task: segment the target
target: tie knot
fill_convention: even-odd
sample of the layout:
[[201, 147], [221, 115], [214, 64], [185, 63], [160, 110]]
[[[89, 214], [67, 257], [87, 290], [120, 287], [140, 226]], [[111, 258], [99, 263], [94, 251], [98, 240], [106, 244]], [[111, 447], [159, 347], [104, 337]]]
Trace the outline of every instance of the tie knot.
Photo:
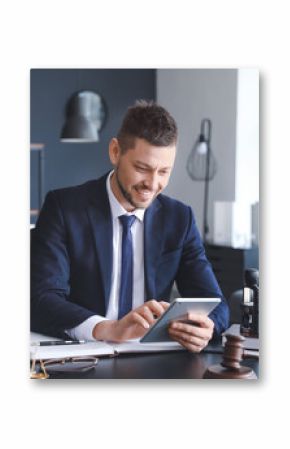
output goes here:
[[121, 215], [123, 216], [119, 216], [119, 220], [120, 220], [124, 230], [126, 230], [130, 229], [134, 222], [136, 218], [136, 216], [134, 215]]

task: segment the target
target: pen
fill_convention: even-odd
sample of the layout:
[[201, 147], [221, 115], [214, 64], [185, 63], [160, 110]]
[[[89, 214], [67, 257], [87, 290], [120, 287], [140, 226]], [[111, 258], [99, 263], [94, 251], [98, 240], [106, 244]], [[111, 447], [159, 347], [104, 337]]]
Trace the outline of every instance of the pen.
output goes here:
[[58, 340], [56, 341], [48, 341], [32, 342], [31, 345], [34, 346], [50, 346], [59, 345], [84, 344], [85, 342], [85, 340], [68, 340], [66, 341], [62, 340]]

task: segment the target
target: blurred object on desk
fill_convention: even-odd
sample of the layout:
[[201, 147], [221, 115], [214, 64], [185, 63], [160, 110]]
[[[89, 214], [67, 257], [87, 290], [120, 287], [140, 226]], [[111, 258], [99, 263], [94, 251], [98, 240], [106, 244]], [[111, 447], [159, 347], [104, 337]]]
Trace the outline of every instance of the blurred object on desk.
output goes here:
[[[207, 244], [205, 247], [207, 257], [212, 266], [213, 270], [224, 296], [229, 300], [232, 294], [238, 290], [242, 289], [244, 284], [244, 271], [249, 268], [259, 269], [259, 251], [258, 247], [249, 248], [249, 249], [236, 248]], [[238, 315], [240, 315], [240, 311], [238, 311]]]

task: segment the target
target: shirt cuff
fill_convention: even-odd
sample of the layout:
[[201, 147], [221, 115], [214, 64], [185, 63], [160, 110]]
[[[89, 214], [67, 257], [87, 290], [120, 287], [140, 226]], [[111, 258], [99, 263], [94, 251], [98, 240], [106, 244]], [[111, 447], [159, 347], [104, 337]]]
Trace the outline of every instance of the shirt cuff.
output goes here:
[[92, 333], [95, 326], [97, 324], [108, 319], [104, 317], [97, 315], [93, 315], [87, 319], [79, 325], [73, 328], [69, 329], [65, 331], [70, 337], [76, 340], [96, 341], [95, 340]]

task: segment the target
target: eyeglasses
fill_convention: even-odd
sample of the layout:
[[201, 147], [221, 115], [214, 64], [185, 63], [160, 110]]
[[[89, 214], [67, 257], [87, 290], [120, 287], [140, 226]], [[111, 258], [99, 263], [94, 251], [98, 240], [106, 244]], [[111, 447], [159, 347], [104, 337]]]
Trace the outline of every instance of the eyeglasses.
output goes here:
[[51, 359], [43, 361], [42, 360], [36, 361], [36, 359], [32, 359], [31, 367], [30, 372], [30, 378], [35, 379], [48, 379], [50, 374], [65, 373], [76, 373], [85, 372], [95, 367], [99, 359], [94, 357], [71, 357], [73, 358], [57, 359]]

